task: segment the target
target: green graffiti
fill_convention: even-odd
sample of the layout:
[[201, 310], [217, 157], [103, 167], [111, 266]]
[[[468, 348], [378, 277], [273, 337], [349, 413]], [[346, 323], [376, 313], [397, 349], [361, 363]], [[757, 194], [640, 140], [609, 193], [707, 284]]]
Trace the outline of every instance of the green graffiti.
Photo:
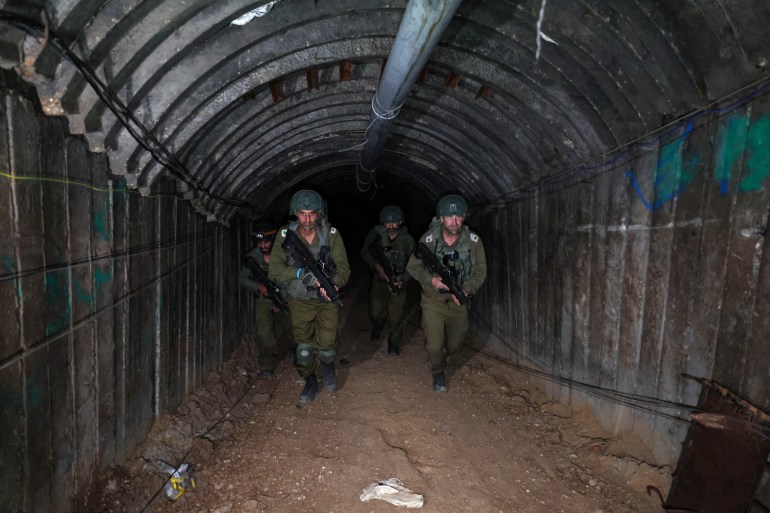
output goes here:
[[73, 278], [73, 289], [77, 298], [84, 303], [89, 303], [93, 301], [96, 293], [100, 287], [111, 280], [111, 273], [103, 271], [97, 267], [94, 270], [94, 294], [88, 294], [78, 281]]
[[46, 324], [46, 337], [65, 328], [69, 323], [72, 306], [71, 298], [65, 287], [62, 287], [55, 274], [48, 272], [45, 276], [45, 286], [47, 293], [48, 303], [51, 308], [57, 308], [61, 297], [65, 303], [65, 308], [58, 317], [52, 320]]
[[746, 143], [746, 128], [748, 121], [746, 115], [735, 115], [728, 120], [720, 141], [715, 164], [714, 180], [720, 185], [720, 192], [725, 196], [729, 191], [729, 182], [731, 174], [736, 162], [740, 159], [744, 151]]
[[763, 116], [750, 127], [746, 142], [747, 146], [746, 150], [749, 156], [746, 162], [747, 171], [745, 176], [739, 185], [739, 191], [755, 191], [761, 188], [764, 181], [770, 172], [770, 116]]
[[109, 282], [112, 278], [112, 273], [103, 271], [100, 268], [96, 267], [94, 272], [95, 284], [96, 290], [98, 291], [100, 287], [104, 284]]
[[664, 146], [661, 150], [656, 171], [656, 179], [654, 185], [655, 206], [659, 206], [677, 196], [693, 181], [693, 169], [698, 166], [694, 158], [689, 160], [686, 165], [683, 165], [682, 148], [684, 143], [692, 128], [689, 124], [683, 135], [676, 140]]
[[98, 234], [101, 236], [104, 241], [109, 242], [110, 240], [110, 235], [108, 230], [106, 221], [107, 217], [107, 205], [106, 202], [95, 216], [94, 221], [94, 225]]
[[[3, 263], [6, 269], [9, 274], [16, 274], [15, 266], [12, 260], [9, 256], [5, 255], [3, 257]], [[17, 290], [17, 297], [20, 304], [23, 298], [23, 291], [21, 282], [18, 278], [14, 278]]]
[[93, 295], [86, 292], [79, 282], [79, 281], [73, 278], [73, 290], [77, 298], [81, 301], [85, 303], [89, 303], [93, 300]]

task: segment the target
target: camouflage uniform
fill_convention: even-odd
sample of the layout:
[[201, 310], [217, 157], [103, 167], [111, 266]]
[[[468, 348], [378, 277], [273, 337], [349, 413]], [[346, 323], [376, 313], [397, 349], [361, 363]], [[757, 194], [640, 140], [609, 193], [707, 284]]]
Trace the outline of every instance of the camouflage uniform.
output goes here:
[[[245, 255], [243, 267], [241, 267], [239, 281], [242, 286], [251, 290], [257, 295], [257, 348], [251, 348], [257, 350], [260, 371], [269, 371], [271, 374], [275, 367], [278, 353], [277, 349], [277, 334], [289, 339], [289, 350], [296, 346], [293, 341], [289, 313], [282, 310], [274, 311], [275, 305], [270, 296], [260, 297], [258, 287], [259, 283], [245, 262], [251, 257], [267, 276], [270, 266], [265, 262], [264, 255], [259, 249], [255, 247]], [[281, 294], [286, 298], [286, 290], [284, 289]]]
[[[299, 269], [291, 256], [282, 246], [286, 238], [287, 230], [298, 231], [298, 223], [292, 223], [281, 228], [276, 238], [272, 253], [269, 274], [270, 279], [287, 286], [291, 316], [292, 333], [297, 344], [297, 359], [295, 367], [301, 377], [306, 378], [314, 374], [316, 370], [316, 352], [322, 363], [332, 364], [336, 358], [337, 340], [337, 330], [339, 318], [339, 304], [319, 298], [319, 287], [308, 287], [297, 276]], [[322, 218], [316, 225], [316, 230], [311, 244], [307, 245], [303, 237], [298, 233], [298, 237], [308, 248], [313, 255], [318, 258], [324, 246], [328, 249], [328, 260], [332, 282], [339, 288], [346, 284], [350, 275], [350, 269], [345, 248], [340, 234]]]
[[398, 281], [406, 282], [412, 278], [406, 271], [406, 264], [415, 247], [415, 241], [406, 228], [401, 225], [395, 238], [391, 239], [384, 225], [377, 225], [369, 231], [361, 250], [361, 255], [366, 264], [373, 270], [372, 274], [369, 301], [369, 316], [373, 324], [372, 339], [377, 343], [386, 322], [389, 330], [388, 347], [389, 354], [399, 354], [403, 335], [403, 311], [406, 298], [406, 287], [402, 286], [396, 294], [392, 293], [387, 283], [382, 280], [374, 270], [378, 263], [371, 249], [372, 244], [378, 244], [392, 267]]
[[[433, 273], [413, 254], [407, 265], [407, 270], [422, 286], [421, 304], [422, 310], [422, 326], [425, 333], [429, 364], [434, 376], [441, 373], [443, 377], [447, 362], [458, 350], [469, 328], [467, 305], [457, 305], [447, 291], [440, 291], [432, 288]], [[440, 223], [437, 219], [431, 224], [431, 229], [421, 236], [417, 244], [424, 243], [431, 249], [438, 260], [456, 271], [460, 287], [470, 295], [475, 294], [486, 279], [486, 262], [484, 248], [480, 238], [465, 225], [460, 228], [459, 237], [452, 246], [447, 245], [443, 237]], [[445, 259], [445, 255], [455, 257]]]

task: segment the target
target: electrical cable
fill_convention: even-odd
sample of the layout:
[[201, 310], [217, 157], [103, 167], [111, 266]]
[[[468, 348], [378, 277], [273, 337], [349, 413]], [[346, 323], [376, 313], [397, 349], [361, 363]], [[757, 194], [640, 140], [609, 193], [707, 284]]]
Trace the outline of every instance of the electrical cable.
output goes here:
[[[770, 90], [770, 75], [766, 75], [730, 93], [672, 121], [658, 128], [611, 149], [582, 163], [525, 184], [511, 192], [500, 195], [486, 203], [487, 206], [499, 205], [506, 202], [525, 198], [537, 193], [544, 189], [555, 189], [583, 179], [587, 179], [609, 171], [608, 167], [638, 148], [652, 147], [679, 131], [684, 130], [675, 140], [685, 137], [692, 131], [693, 122], [709, 114], [721, 115], [729, 112], [764, 94]], [[750, 89], [754, 90], [723, 107], [712, 107], [724, 102], [729, 98], [741, 94]], [[657, 137], [650, 139], [653, 135], [660, 133]]]
[[91, 68], [70, 50], [68, 46], [57, 36], [48, 30], [47, 24], [43, 28], [21, 17], [0, 11], [0, 20], [34, 37], [40, 37], [41, 32], [48, 34], [48, 40], [56, 51], [74, 65], [100, 98], [115, 115], [120, 122], [139, 145], [149, 152], [153, 159], [163, 166], [175, 177], [191, 188], [224, 205], [255, 211], [252, 205], [243, 201], [215, 194], [194, 178], [185, 165], [138, 120], [134, 114], [107, 85], [103, 83]]
[[23, 358], [29, 353], [46, 347], [60, 338], [78, 329], [103, 313], [116, 307], [128, 300], [142, 293], [151, 288], [157, 287], [158, 282], [165, 279], [196, 261], [200, 257], [216, 248], [219, 244], [226, 239], [229, 235], [224, 235], [219, 240], [214, 242], [176, 267], [162, 274], [155, 277], [151, 280], [138, 288], [120, 297], [115, 298], [108, 304], [98, 309], [92, 311], [83, 317], [73, 322], [66, 327], [37, 341], [32, 344], [20, 349], [4, 358], [0, 360], [0, 371], [17, 362]]
[[123, 187], [110, 188], [95, 186], [86, 182], [77, 181], [64, 178], [44, 176], [22, 175], [16, 175], [7, 173], [0, 171], [0, 177], [4, 177], [14, 181], [23, 181], [59, 183], [65, 185], [73, 185], [83, 187], [91, 190], [97, 192], [111, 193], [115, 192], [122, 193], [130, 193], [137, 194], [146, 198], [178, 198], [177, 194], [157, 194], [144, 196], [138, 190], [134, 190]]
[[[465, 344], [484, 357], [521, 372], [573, 389], [606, 399], [618, 404], [642, 411], [661, 417], [690, 424], [695, 421], [691, 418], [685, 418], [675, 414], [665, 412], [660, 410], [682, 410], [691, 414], [698, 413], [706, 413], [697, 406], [646, 396], [616, 390], [577, 381], [561, 375], [553, 369], [534, 359], [518, 351], [493, 331], [491, 327], [475, 310], [471, 310], [477, 319], [488, 328], [490, 334], [503, 344], [505, 348], [511, 351], [518, 357], [529, 362], [532, 367], [517, 364], [501, 357], [484, 352], [469, 344]], [[738, 416], [728, 415], [729, 421], [740, 425], [757, 436], [770, 440], [770, 425], [765, 422], [755, 422]], [[703, 385], [705, 380], [682, 374], [684, 378], [694, 379]]]
[[[528, 362], [532, 366], [525, 366], [499, 356], [485, 352], [466, 342], [464, 345], [481, 356], [523, 373], [537, 377], [620, 404], [658, 416], [682, 422], [688, 423], [692, 420], [661, 411], [663, 409], [694, 411], [701, 411], [694, 406], [643, 395], [629, 393], [577, 381], [561, 375], [538, 361], [520, 352], [508, 344], [505, 340], [492, 330], [490, 326], [475, 310], [471, 309], [475, 316], [489, 329], [489, 333], [518, 357]], [[417, 310], [413, 310], [409, 315], [408, 324], [421, 329], [420, 325], [410, 319]], [[653, 407], [658, 406], [662, 409], [657, 409]]]
[[[243, 393], [227, 411], [212, 425], [203, 433], [194, 438], [204, 438], [220, 424], [231, 415], [230, 414], [254, 388], [254, 381], [252, 381]], [[144, 513], [163, 490], [167, 482], [171, 479], [172, 475], [170, 474], [161, 486], [140, 511], [139, 513]], [[181, 458], [179, 463], [174, 466], [175, 470], [178, 470], [192, 450], [192, 443], [191, 446]]]
[[23, 270], [23, 271], [0, 274], [0, 282], [27, 277], [41, 273], [48, 273], [70, 268], [74, 268], [93, 263], [106, 260], [113, 261], [122, 258], [136, 256], [154, 251], [177, 247], [192, 241], [199, 241], [203, 242], [215, 235], [213, 234], [204, 235], [192, 234], [182, 237], [176, 237], [129, 247], [123, 250], [101, 255], [96, 255], [81, 259]]
[[529, 356], [517, 350], [496, 333], [493, 328], [475, 309], [470, 309], [475, 317], [487, 328], [489, 333], [518, 358], [527, 362], [530, 366], [521, 365], [499, 357], [479, 352], [484, 356], [531, 375], [574, 389], [607, 399], [622, 405], [628, 406], [661, 416], [690, 423], [690, 420], [661, 411], [661, 409], [674, 410], [697, 411], [697, 407], [692, 405], [617, 390], [578, 381], [560, 374], [556, 370]]

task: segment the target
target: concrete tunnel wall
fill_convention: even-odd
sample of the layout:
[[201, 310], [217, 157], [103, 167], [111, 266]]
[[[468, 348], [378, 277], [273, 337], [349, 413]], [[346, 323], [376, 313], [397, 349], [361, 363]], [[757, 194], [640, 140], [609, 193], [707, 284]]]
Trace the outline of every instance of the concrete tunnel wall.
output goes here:
[[[766, 411], [769, 406], [767, 335], [770, 331], [770, 250], [765, 243], [768, 223], [770, 158], [767, 142], [770, 135], [770, 102], [766, 96], [719, 112], [699, 112], [654, 137], [534, 187], [521, 197], [488, 205], [477, 224], [487, 245], [493, 279], [475, 309], [476, 327], [487, 348], [506, 358], [546, 373], [550, 379], [535, 379], [554, 401], [568, 404], [573, 412], [590, 411], [610, 433], [642, 441], [644, 461], [665, 465], [674, 465], [690, 423], [686, 405], [697, 405], [702, 386], [682, 374], [714, 380]], [[587, 392], [583, 384], [643, 397], [631, 407], [619, 399]]]
[[[687, 424], [587, 393], [577, 384], [588, 384], [662, 400], [695, 404], [699, 389], [679, 373], [714, 379], [765, 409], [770, 401], [767, 384], [768, 354], [762, 349], [770, 311], [769, 254], [764, 245], [768, 210], [767, 157], [764, 142], [770, 134], [768, 101], [763, 97], [726, 112], [698, 118], [663, 137], [575, 172], [514, 198], [499, 198], [474, 208], [471, 222], [486, 242], [491, 278], [474, 302], [472, 318], [477, 338], [487, 350], [520, 364], [542, 369], [577, 382], [563, 386], [544, 379], [540, 384], [555, 400], [594, 415], [615, 434], [634, 430], [650, 451], [639, 456], [653, 464], [670, 465], [675, 461]], [[64, 122], [43, 116], [34, 94], [9, 74], [3, 75], [0, 149], [0, 233], [3, 267], [0, 283], [0, 424], [7, 427], [0, 443], [0, 478], [8, 491], [0, 496], [1, 510], [68, 511], [68, 499], [86, 487], [97, 469], [127, 460], [161, 410], [174, 408], [235, 348], [243, 332], [253, 329], [244, 313], [249, 298], [237, 287], [237, 268], [248, 243], [244, 226], [208, 223], [186, 202], [158, 187], [151, 198], [126, 191], [110, 177], [105, 155], [88, 153], [84, 140], [69, 135]], [[30, 177], [60, 177], [60, 181], [21, 180]]]
[[185, 201], [159, 190], [151, 197], [143, 197], [111, 179], [107, 156], [88, 152], [85, 140], [70, 135], [65, 121], [43, 116], [36, 99], [28, 95], [11, 73], [0, 74], [0, 260], [0, 424], [3, 433], [0, 437], [0, 511], [68, 512], [74, 494], [86, 489], [97, 470], [127, 461], [147, 434], [160, 412], [176, 408], [239, 345], [243, 332], [254, 329], [250, 316], [239, 315], [251, 299], [237, 289], [240, 258], [248, 243], [247, 232], [208, 222]]

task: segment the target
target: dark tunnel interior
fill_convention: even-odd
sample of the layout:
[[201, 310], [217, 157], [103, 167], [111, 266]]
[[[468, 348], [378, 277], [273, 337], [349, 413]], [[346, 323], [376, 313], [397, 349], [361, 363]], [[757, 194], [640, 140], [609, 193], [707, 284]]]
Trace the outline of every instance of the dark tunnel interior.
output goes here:
[[[603, 430], [603, 448], [626, 441], [611, 455], [623, 464], [646, 465], [676, 478], [678, 467], [704, 472], [722, 463], [692, 459], [695, 428], [759, 436], [759, 462], [746, 472], [744, 511], [770, 511], [770, 470], [765, 449], [770, 406], [770, 243], [770, 2], [766, 0], [391, 0], [0, 0], [0, 427], [1, 511], [70, 513], [70, 503], [102, 470], [128, 463], [165, 411], [176, 411], [261, 328], [252, 314], [257, 299], [238, 281], [254, 223], [266, 220], [282, 226], [290, 219], [289, 200], [300, 189], [316, 190], [326, 201], [328, 218], [346, 243], [364, 324], [367, 269], [358, 253], [384, 205], [400, 205], [415, 239], [427, 230], [441, 196], [459, 193], [469, 204], [467, 223], [484, 243], [488, 278], [472, 299], [467, 349], [511, 368], [545, 399], [537, 408], [589, 420]], [[718, 506], [708, 493], [720, 488], [697, 477], [697, 508]], [[425, 341], [421, 321], [412, 320], [416, 340]], [[724, 412], [708, 392], [730, 398]], [[523, 397], [505, 389], [505, 400]]]

